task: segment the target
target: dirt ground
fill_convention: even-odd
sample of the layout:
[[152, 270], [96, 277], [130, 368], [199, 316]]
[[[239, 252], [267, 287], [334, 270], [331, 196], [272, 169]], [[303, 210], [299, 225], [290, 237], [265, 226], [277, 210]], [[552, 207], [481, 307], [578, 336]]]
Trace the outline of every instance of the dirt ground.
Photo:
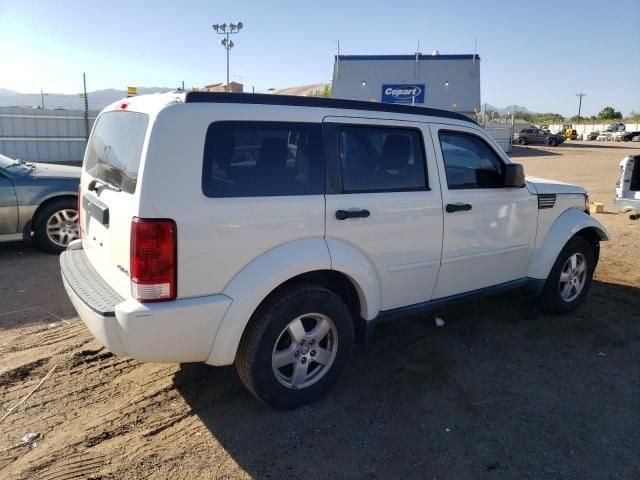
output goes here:
[[[243, 389], [233, 369], [195, 365], [144, 364], [108, 353], [89, 335], [68, 301], [59, 279], [58, 260], [19, 243], [0, 246], [0, 416], [25, 396], [55, 367], [39, 389], [0, 423], [0, 478], [68, 479], [201, 478], [411, 478], [640, 479], [640, 222], [611, 211], [620, 158], [640, 151], [629, 144], [569, 142], [557, 148], [518, 147], [513, 156], [528, 173], [585, 185], [595, 201], [605, 202], [606, 213], [595, 215], [610, 231], [613, 241], [605, 243], [588, 302], [574, 314], [558, 318], [542, 313], [533, 301], [510, 293], [442, 311], [445, 327], [436, 328], [432, 317], [408, 319], [380, 326], [369, 344], [357, 347], [346, 371], [330, 394], [316, 404], [294, 411], [277, 411], [259, 403]], [[34, 443], [22, 446], [20, 438], [29, 433], [39, 434]]]

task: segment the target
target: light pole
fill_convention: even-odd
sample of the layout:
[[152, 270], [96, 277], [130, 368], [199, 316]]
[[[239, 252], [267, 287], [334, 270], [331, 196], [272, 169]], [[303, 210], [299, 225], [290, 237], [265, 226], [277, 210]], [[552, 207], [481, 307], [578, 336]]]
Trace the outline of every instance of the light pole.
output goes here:
[[578, 113], [577, 124], [579, 125], [580, 120], [581, 108], [582, 98], [587, 95], [583, 93], [577, 93], [576, 96], [579, 97], [579, 106]]
[[229, 58], [231, 47], [232, 49], [234, 45], [234, 41], [230, 40], [230, 35], [238, 33], [243, 27], [243, 22], [235, 22], [237, 23], [223, 24], [215, 24], [211, 27], [219, 34], [225, 36], [220, 40], [220, 44], [226, 49], [226, 58], [227, 74], [226, 91], [229, 92], [230, 90], [229, 73]]

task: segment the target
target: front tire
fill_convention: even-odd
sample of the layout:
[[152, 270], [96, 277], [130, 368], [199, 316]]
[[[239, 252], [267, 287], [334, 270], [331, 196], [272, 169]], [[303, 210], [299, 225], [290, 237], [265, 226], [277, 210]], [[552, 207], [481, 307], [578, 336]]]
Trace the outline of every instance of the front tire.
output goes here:
[[519, 138], [517, 142], [519, 146], [520, 145], [523, 146], [527, 144], [527, 142], [525, 138]]
[[70, 198], [61, 198], [46, 204], [37, 214], [33, 226], [35, 244], [43, 250], [49, 253], [58, 254], [65, 250], [69, 243], [74, 240], [79, 238], [78, 214], [77, 209], [77, 201]]
[[557, 145], [557, 141], [555, 139], [552, 138], [548, 139], [547, 142], [546, 142], [548, 146], [555, 147]]
[[300, 282], [285, 287], [266, 300], [254, 314], [240, 343], [235, 363], [239, 377], [247, 389], [260, 400], [274, 407], [287, 409], [296, 408], [315, 401], [330, 389], [346, 365], [352, 349], [354, 336], [352, 316], [346, 304], [338, 295], [318, 285]]
[[592, 245], [582, 237], [573, 236], [559, 254], [549, 275], [539, 299], [543, 308], [551, 313], [562, 314], [572, 312], [582, 304], [588, 293], [594, 272], [596, 261]]

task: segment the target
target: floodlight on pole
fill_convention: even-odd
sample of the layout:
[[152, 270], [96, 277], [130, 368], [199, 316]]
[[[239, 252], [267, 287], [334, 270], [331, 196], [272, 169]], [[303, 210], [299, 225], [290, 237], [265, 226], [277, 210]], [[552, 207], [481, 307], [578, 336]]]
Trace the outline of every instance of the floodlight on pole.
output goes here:
[[230, 90], [229, 71], [229, 61], [230, 51], [234, 46], [234, 42], [230, 40], [229, 35], [238, 33], [243, 27], [243, 22], [231, 22], [228, 26], [226, 23], [220, 24], [213, 24], [212, 27], [216, 33], [224, 36], [220, 43], [226, 50], [226, 58], [227, 74], [226, 91], [229, 92]]

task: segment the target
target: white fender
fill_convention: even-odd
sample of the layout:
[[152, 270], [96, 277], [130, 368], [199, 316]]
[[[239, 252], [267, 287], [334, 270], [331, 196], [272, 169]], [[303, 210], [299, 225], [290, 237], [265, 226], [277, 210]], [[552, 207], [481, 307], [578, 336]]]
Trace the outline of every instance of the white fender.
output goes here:
[[608, 233], [603, 225], [597, 220], [591, 216], [580, 210], [575, 208], [569, 208], [558, 217], [548, 231], [546, 236], [542, 242], [538, 240], [530, 262], [527, 274], [528, 277], [538, 279], [546, 279], [552, 267], [560, 252], [564, 247], [570, 238], [580, 231], [587, 228], [593, 228], [601, 240], [605, 241], [609, 239]]
[[372, 320], [377, 316], [380, 310], [381, 300], [381, 296], [378, 278], [376, 273], [371, 263], [363, 253], [350, 245], [338, 240], [326, 238], [326, 242], [331, 256], [332, 269], [345, 274], [351, 279], [356, 289], [359, 298], [361, 309], [361, 317], [366, 320]]
[[296, 276], [311, 271], [331, 269], [331, 261], [325, 240], [321, 238], [312, 238], [287, 243], [264, 253], [244, 267], [229, 283], [222, 292], [233, 301], [216, 333], [211, 351], [206, 362], [214, 366], [233, 364], [240, 340], [247, 324], [255, 310], [268, 294], [281, 284]]

